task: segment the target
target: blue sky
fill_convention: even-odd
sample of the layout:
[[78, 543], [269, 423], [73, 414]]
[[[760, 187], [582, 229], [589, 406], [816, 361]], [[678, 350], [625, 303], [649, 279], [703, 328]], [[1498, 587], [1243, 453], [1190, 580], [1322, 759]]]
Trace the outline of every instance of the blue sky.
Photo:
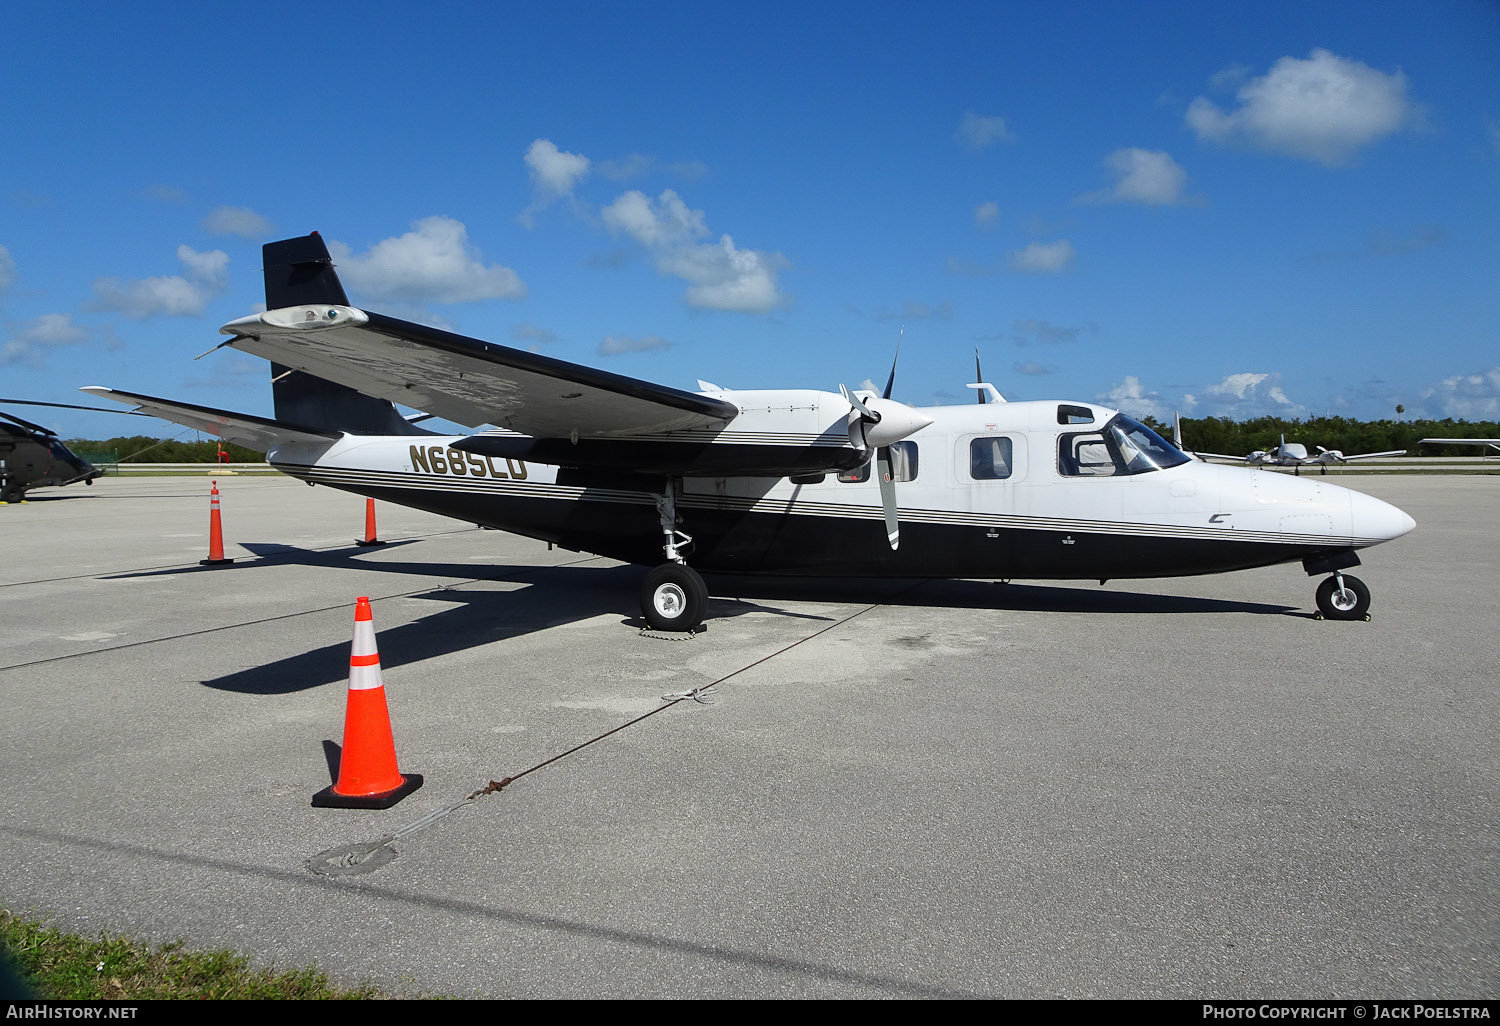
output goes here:
[[[915, 404], [967, 402], [976, 346], [987, 378], [1010, 398], [1074, 398], [1152, 415], [1320, 415], [1500, 417], [1500, 5], [1474, 0], [1381, 3], [1017, 2], [986, 3], [282, 4], [8, 4], [0, 39], [0, 396], [87, 403], [76, 387], [96, 383], [269, 415], [268, 365], [231, 349], [193, 360], [220, 340], [219, 325], [263, 307], [260, 244], [317, 229], [331, 243], [354, 305], [678, 387], [817, 387], [884, 381], [900, 336], [896, 397]], [[104, 437], [144, 426], [101, 414], [12, 409], [70, 436]]]

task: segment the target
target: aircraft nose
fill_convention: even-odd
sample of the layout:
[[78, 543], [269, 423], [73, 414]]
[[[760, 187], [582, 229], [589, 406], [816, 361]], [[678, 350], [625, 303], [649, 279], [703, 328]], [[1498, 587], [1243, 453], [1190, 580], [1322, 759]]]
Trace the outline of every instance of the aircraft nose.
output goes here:
[[1416, 521], [1402, 510], [1388, 503], [1361, 492], [1351, 492], [1352, 532], [1356, 545], [1361, 543], [1370, 544], [1391, 540], [1403, 536], [1415, 528]]

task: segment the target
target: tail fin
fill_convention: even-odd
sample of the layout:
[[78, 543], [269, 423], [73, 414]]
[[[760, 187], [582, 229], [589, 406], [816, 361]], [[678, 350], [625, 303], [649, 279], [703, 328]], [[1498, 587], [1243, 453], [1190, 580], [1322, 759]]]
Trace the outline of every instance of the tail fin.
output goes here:
[[[273, 363], [272, 386], [276, 419], [316, 429], [363, 434], [394, 435], [431, 433], [404, 419], [390, 402], [363, 394], [345, 386]], [[262, 247], [267, 309], [276, 309], [307, 305], [350, 305], [327, 248], [316, 231], [308, 236], [267, 243]]]

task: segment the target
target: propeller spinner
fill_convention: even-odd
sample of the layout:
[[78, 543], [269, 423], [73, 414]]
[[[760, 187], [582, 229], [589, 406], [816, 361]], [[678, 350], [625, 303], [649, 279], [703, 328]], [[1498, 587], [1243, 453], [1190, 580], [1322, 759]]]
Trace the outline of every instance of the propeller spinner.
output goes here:
[[844, 397], [850, 404], [849, 429], [851, 444], [860, 449], [874, 448], [879, 487], [889, 543], [893, 551], [899, 547], [899, 524], [890, 446], [932, 423], [932, 419], [913, 408], [890, 398], [894, 383], [896, 360], [894, 360], [884, 395], [861, 397], [843, 385], [839, 386]]

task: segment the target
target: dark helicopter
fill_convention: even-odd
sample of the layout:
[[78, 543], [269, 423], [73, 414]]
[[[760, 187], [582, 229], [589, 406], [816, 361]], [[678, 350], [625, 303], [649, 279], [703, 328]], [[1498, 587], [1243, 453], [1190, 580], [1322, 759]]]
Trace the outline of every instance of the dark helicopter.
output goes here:
[[105, 473], [68, 449], [52, 430], [0, 411], [0, 503], [15, 503], [23, 501], [28, 490], [35, 487], [67, 485], [81, 481], [90, 484]]

